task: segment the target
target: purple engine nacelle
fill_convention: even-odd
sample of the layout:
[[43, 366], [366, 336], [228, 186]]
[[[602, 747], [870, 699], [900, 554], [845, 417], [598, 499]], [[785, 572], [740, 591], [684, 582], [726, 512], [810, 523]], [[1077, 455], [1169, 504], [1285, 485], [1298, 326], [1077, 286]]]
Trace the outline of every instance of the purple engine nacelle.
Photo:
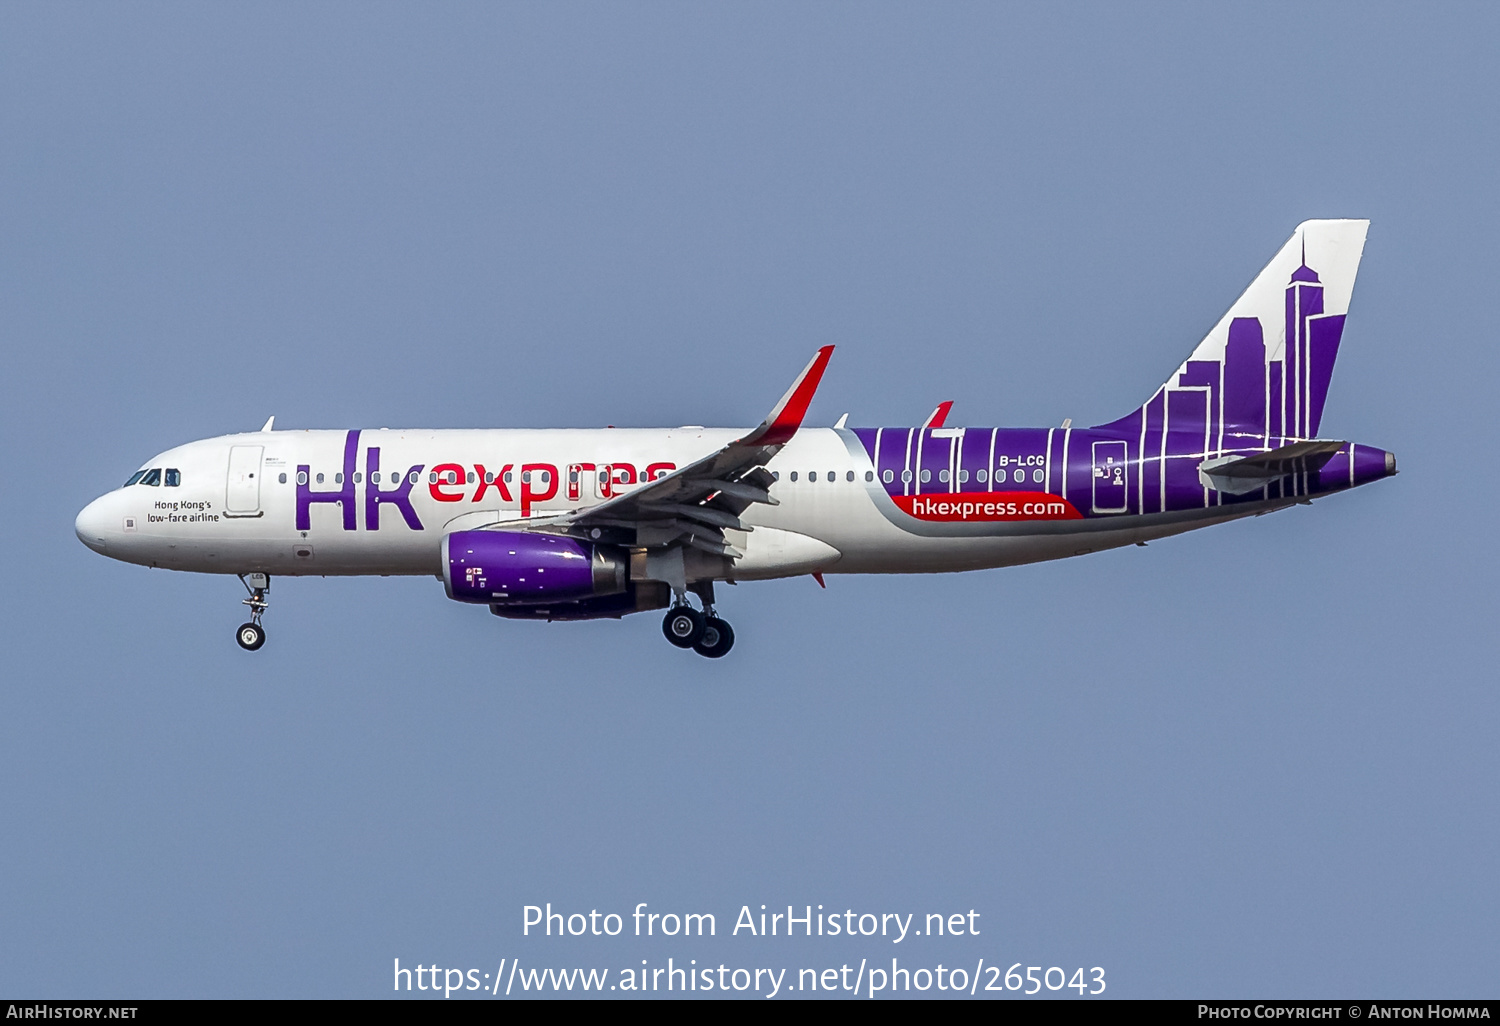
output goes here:
[[458, 601], [497, 606], [516, 604], [563, 603], [624, 593], [628, 586], [628, 562], [625, 553], [616, 553], [569, 537], [521, 532], [475, 530], [450, 533], [442, 540], [443, 577], [448, 596]]

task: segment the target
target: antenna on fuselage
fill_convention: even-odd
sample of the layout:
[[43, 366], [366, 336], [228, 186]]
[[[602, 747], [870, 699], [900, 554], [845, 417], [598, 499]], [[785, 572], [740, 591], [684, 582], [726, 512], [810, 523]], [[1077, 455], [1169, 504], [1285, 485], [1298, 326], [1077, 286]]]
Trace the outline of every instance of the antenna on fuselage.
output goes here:
[[260, 430], [261, 433], [272, 432], [275, 416], [271, 415]]

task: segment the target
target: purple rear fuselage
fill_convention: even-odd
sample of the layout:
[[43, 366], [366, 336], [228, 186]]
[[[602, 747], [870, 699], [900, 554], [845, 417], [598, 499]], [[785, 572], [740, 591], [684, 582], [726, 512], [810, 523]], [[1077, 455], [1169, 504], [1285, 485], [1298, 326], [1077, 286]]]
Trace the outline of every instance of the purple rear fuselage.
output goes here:
[[1027, 493], [1058, 496], [1083, 518], [1155, 514], [1320, 495], [1359, 485], [1394, 473], [1394, 458], [1382, 449], [1347, 443], [1319, 469], [1286, 476], [1244, 495], [1227, 495], [1207, 486], [1198, 468], [1208, 459], [1265, 452], [1294, 440], [1225, 434], [1221, 441], [1199, 424], [1189, 429], [1164, 431], [1148, 423], [1130, 434], [1118, 430], [1120, 422], [1100, 428], [998, 429], [861, 428], [853, 431], [870, 458], [879, 482], [891, 498], [929, 495]]

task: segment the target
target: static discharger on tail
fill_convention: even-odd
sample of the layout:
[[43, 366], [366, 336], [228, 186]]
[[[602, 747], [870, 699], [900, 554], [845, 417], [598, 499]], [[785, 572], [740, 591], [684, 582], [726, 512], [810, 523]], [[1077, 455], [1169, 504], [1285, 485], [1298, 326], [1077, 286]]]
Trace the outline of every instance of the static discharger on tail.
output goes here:
[[714, 659], [729, 653], [735, 634], [716, 609], [715, 585], [802, 575], [952, 572], [1056, 559], [1151, 540], [1312, 500], [1396, 473], [1392, 453], [1318, 435], [1369, 222], [1357, 220], [1306, 221], [1177, 370], [1142, 405], [1123, 418], [1087, 428], [982, 428], [946, 426], [952, 402], [942, 402], [920, 427], [824, 428], [802, 426], [834, 347], [822, 348], [755, 429], [405, 430], [277, 431], [272, 417], [260, 431], [193, 442], [164, 452], [78, 514], [75, 529], [86, 546], [118, 560], [154, 567], [240, 576], [251, 618], [236, 631], [243, 649], [261, 648], [271, 576], [436, 575], [454, 601], [486, 606], [499, 617], [556, 621], [612, 618], [663, 608], [666, 640]]

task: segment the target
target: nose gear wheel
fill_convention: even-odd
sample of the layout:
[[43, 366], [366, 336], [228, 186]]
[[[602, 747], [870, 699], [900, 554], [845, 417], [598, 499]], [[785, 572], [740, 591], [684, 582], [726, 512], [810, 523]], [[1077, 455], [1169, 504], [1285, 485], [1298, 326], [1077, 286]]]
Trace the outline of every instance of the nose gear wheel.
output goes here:
[[270, 586], [269, 574], [237, 574], [250, 596], [241, 601], [251, 609], [251, 620], [237, 628], [236, 640], [240, 647], [248, 651], [256, 651], [262, 647], [266, 639], [266, 633], [261, 623], [261, 619], [269, 604], [266, 597]]
[[262, 626], [255, 623], [244, 623], [237, 630], [236, 639], [240, 647], [248, 651], [258, 650], [265, 642], [266, 634]]

